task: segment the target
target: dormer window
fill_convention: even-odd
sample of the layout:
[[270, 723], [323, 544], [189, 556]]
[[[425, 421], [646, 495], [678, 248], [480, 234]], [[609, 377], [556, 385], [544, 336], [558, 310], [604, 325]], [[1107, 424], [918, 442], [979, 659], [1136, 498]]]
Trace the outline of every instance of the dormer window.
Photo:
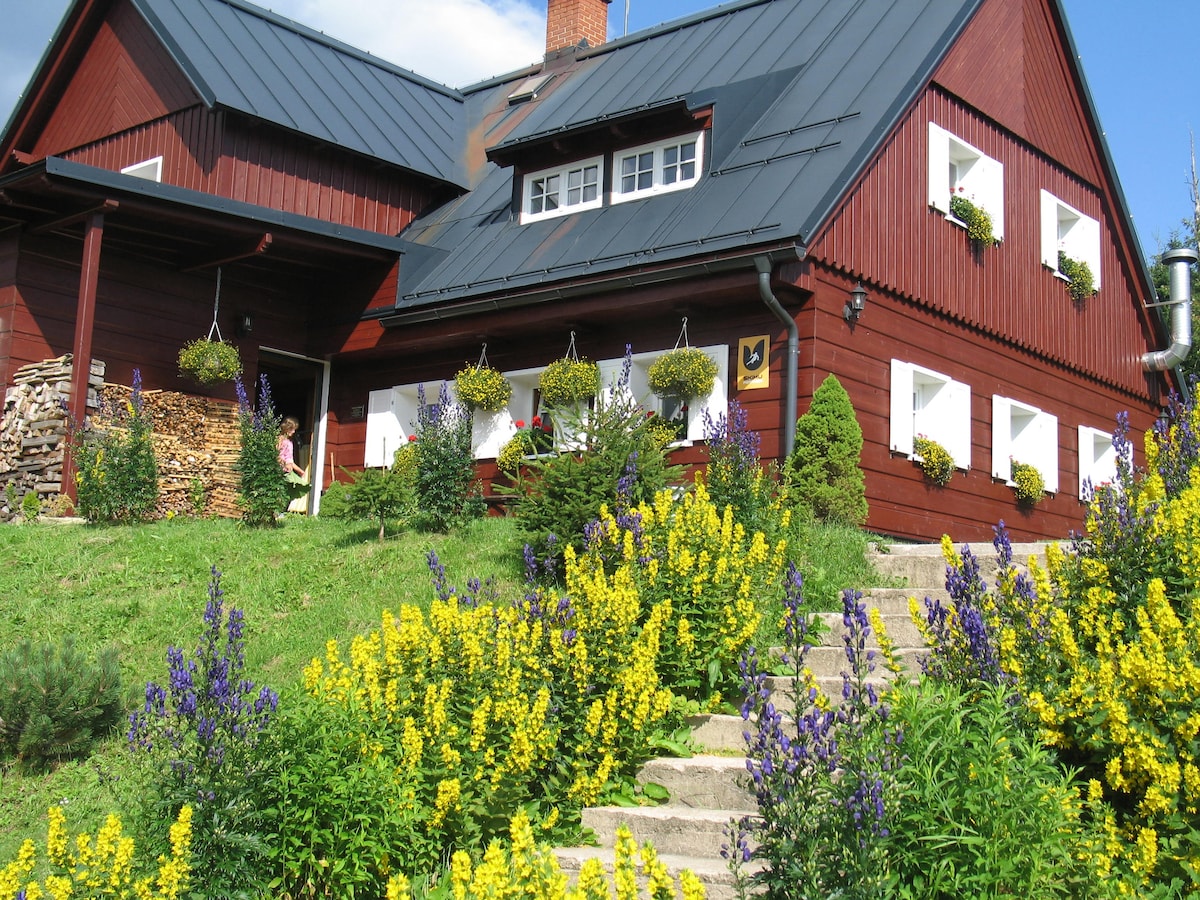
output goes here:
[[690, 187], [697, 182], [702, 168], [703, 132], [614, 153], [615, 174], [612, 197], [614, 203]]
[[562, 167], [537, 171], [524, 176], [521, 224], [601, 206], [602, 199], [601, 188], [602, 157], [596, 157], [572, 163]]

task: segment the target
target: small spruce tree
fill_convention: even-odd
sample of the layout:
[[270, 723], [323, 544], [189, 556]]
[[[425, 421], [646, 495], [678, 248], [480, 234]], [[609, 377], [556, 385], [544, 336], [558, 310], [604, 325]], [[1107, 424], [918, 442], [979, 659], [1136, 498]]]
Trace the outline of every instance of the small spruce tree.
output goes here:
[[815, 517], [821, 520], [859, 525], [866, 520], [868, 509], [865, 494], [864, 477], [860, 465], [863, 437], [849, 396], [836, 377], [830, 374], [814, 393], [810, 409], [797, 421], [795, 447], [789, 465], [793, 496], [811, 509]]

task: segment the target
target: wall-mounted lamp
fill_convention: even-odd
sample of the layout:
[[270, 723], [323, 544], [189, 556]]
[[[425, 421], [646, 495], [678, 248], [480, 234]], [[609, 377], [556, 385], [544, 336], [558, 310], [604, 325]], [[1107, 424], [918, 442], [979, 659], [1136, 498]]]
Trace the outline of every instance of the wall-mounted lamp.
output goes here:
[[237, 321], [236, 331], [239, 337], [246, 337], [253, 331], [253, 317], [251, 311], [245, 311], [240, 314]]
[[852, 323], [857, 321], [865, 308], [867, 296], [867, 292], [860, 283], [857, 283], [855, 288], [851, 291], [848, 299], [844, 306], [843, 312], [843, 316], [846, 321]]

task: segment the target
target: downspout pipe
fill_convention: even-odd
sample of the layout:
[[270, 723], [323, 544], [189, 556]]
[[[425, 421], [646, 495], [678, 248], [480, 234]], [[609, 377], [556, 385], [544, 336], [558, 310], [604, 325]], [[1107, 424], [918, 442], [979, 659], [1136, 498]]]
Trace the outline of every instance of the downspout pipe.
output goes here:
[[1142, 358], [1142, 365], [1148, 371], [1157, 372], [1174, 368], [1184, 360], [1192, 346], [1192, 332], [1191, 321], [1192, 307], [1191, 284], [1191, 266], [1200, 260], [1200, 253], [1190, 248], [1180, 248], [1163, 253], [1162, 261], [1169, 266], [1169, 303], [1171, 307], [1171, 345], [1166, 349], [1145, 353]]
[[794, 449], [795, 433], [797, 419], [799, 336], [799, 331], [794, 319], [789, 315], [771, 290], [770, 281], [773, 266], [769, 257], [760, 255], [754, 258], [758, 279], [759, 294], [765, 305], [787, 329], [787, 353], [785, 369], [784, 429], [784, 459], [790, 457]]

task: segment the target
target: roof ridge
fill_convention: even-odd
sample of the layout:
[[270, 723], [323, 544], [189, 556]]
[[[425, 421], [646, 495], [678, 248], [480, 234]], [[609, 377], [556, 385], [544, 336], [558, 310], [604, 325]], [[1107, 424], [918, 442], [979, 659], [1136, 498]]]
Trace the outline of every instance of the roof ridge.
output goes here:
[[[338, 53], [351, 57], [459, 101], [465, 100], [461, 90], [436, 81], [334, 37], [275, 12], [245, 0], [206, 0], [213, 3], [222, 3], [277, 27], [290, 31], [300, 37], [321, 44]], [[153, 0], [131, 0], [143, 15], [147, 14], [146, 4]], [[153, 21], [150, 17], [146, 15], [147, 21]]]

